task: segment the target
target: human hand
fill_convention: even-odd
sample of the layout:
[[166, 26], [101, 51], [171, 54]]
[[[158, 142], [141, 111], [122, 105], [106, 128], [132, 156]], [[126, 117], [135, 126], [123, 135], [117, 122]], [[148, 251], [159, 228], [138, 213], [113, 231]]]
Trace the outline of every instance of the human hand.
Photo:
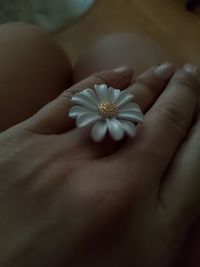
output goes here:
[[[115, 87], [124, 88], [130, 83], [131, 73], [127, 71], [125, 76], [112, 72], [103, 72], [75, 85], [45, 107], [33, 117], [0, 135], [0, 199], [0, 260], [1, 266], [46, 266], [50, 267], [57, 266], [153, 266], [170, 266], [179, 253], [183, 245], [189, 228], [199, 211], [194, 208], [196, 203], [189, 199], [193, 212], [188, 211], [185, 199], [172, 205], [179, 179], [174, 185], [172, 196], [169, 180], [165, 171], [176, 155], [179, 147], [185, 138], [190, 127], [196, 105], [197, 88], [197, 76], [182, 69], [174, 76], [164, 92], [152, 107], [152, 105], [165, 88], [173, 72], [173, 67], [167, 75], [154, 74], [156, 67], [140, 77], [128, 90], [135, 94], [136, 101], [146, 113], [145, 120], [138, 130], [138, 135], [135, 139], [127, 141], [114, 152], [112, 143], [95, 144], [89, 139], [87, 132], [74, 128], [73, 122], [67, 118], [66, 114], [70, 108], [70, 98], [74, 93], [87, 87], [91, 87], [96, 83], [106, 83]], [[171, 177], [174, 168], [168, 169]], [[197, 176], [192, 178], [197, 181]]]
[[[177, 202], [185, 201], [185, 206], [186, 204], [188, 211], [191, 207], [191, 213], [193, 213], [195, 208], [197, 211], [197, 218], [191, 228], [181, 255], [180, 259], [177, 264], [177, 266], [182, 267], [200, 267], [200, 231], [199, 204], [199, 191], [200, 185], [199, 181], [200, 177], [200, 90], [199, 90], [197, 111], [196, 112], [196, 118], [194, 118], [193, 126], [190, 130], [186, 139], [182, 147], [179, 151], [176, 161], [174, 161], [172, 166], [173, 172], [170, 176], [171, 182], [173, 181], [175, 174], [179, 174], [176, 178], [177, 182], [179, 179], [179, 184], [180, 194], [177, 194], [175, 201]], [[193, 218], [193, 216], [188, 216], [188, 218]], [[191, 204], [196, 202], [196, 205]]]

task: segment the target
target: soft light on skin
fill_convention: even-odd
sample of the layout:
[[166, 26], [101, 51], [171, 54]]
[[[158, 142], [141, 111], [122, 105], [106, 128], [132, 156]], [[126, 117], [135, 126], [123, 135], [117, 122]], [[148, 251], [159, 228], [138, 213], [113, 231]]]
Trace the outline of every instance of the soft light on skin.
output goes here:
[[115, 116], [116, 116], [116, 115], [118, 111], [117, 106], [111, 102], [103, 102], [99, 104], [98, 108], [99, 114], [103, 117], [107, 118], [111, 118]]

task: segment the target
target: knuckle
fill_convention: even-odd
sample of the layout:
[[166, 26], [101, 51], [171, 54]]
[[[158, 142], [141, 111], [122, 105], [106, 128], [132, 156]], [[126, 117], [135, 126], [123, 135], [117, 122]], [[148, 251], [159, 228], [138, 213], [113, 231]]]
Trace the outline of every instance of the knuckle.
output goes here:
[[142, 85], [146, 87], [154, 92], [159, 91], [164, 88], [164, 87], [166, 83], [166, 82], [162, 80], [159, 76], [155, 76], [154, 74], [150, 72], [151, 73], [145, 73], [139, 77], [137, 78], [136, 82], [141, 84]]
[[[90, 180], [90, 186], [86, 190], [82, 196], [82, 202], [84, 202], [84, 198], [95, 210], [98, 210], [98, 214], [102, 218], [109, 214], [112, 215], [122, 211], [127, 206], [132, 195], [129, 184], [126, 179], [122, 179], [121, 174], [112, 170], [112, 176], [108, 173], [106, 173], [102, 183], [102, 179], [96, 177], [92, 182]], [[115, 178], [112, 177], [114, 174]]]
[[84, 80], [79, 83], [74, 85], [68, 89], [64, 91], [61, 95], [61, 96], [67, 100], [71, 100], [72, 97], [77, 93], [79, 93], [89, 86], [90, 83], [92, 87], [95, 84], [104, 84], [104, 83], [109, 85], [110, 83], [110, 79], [108, 73], [104, 71], [100, 72], [98, 72], [91, 75], [88, 79]]
[[63, 100], [68, 102], [71, 101], [72, 97], [76, 94], [79, 93], [84, 90], [82, 87], [76, 86], [74, 86], [64, 91], [59, 97], [60, 99], [64, 99]]
[[92, 79], [94, 79], [97, 84], [103, 84], [101, 83], [109, 84], [110, 82], [110, 80], [105, 73], [106, 72], [97, 72], [91, 75]]
[[72, 99], [70, 98], [72, 98], [74, 94], [78, 93], [80, 90], [79, 91], [77, 90], [78, 91], [74, 90], [70, 90], [70, 89], [65, 91], [60, 95], [60, 99], [61, 97], [64, 101], [68, 101]]
[[198, 85], [198, 79], [194, 76], [191, 74], [185, 72], [179, 71], [179, 73], [178, 71], [174, 77], [173, 77], [172, 81], [174, 84], [179, 86], [180, 87], [195, 89]]
[[181, 136], [185, 136], [187, 133], [187, 127], [188, 123], [187, 118], [188, 117], [186, 113], [182, 107], [176, 103], [169, 102], [167, 103], [157, 105], [156, 110], [157, 114], [159, 114], [160, 119], [169, 123], [179, 132]]

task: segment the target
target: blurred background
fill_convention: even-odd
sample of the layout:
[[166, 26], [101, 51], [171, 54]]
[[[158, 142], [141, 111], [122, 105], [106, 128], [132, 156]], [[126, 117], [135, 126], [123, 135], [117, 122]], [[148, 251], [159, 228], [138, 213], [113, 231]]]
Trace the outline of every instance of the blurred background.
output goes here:
[[[123, 32], [143, 33], [156, 40], [182, 63], [192, 62], [200, 66], [200, 17], [198, 8], [191, 12], [187, 11], [185, 7], [187, 1], [181, 0], [95, 0], [27, 0], [0, 0], [0, 23], [19, 20], [39, 24], [46, 30], [51, 31], [57, 41], [64, 49], [68, 54], [73, 64], [81, 53], [86, 49], [94, 42], [100, 38], [110, 33]], [[197, 0], [190, 0], [189, 9], [193, 9], [192, 2], [197, 4]]]
[[80, 21], [68, 29], [57, 33], [55, 37], [58, 41], [68, 53], [73, 63], [75, 62], [80, 53], [92, 43], [103, 36], [115, 32], [137, 32], [146, 34], [157, 41], [181, 62], [181, 63], [190, 62], [200, 65], [200, 22], [199, 9], [197, 8], [193, 13], [186, 10], [184, 0], [113, 0], [97, 0], [91, 11]]
[[30, 23], [39, 25], [47, 31], [54, 31], [64, 26], [68, 26], [79, 18], [89, 10], [95, 1], [96, 0], [41, 0], [0, 0], [0, 23], [5, 23], [11, 21], [24, 21]]

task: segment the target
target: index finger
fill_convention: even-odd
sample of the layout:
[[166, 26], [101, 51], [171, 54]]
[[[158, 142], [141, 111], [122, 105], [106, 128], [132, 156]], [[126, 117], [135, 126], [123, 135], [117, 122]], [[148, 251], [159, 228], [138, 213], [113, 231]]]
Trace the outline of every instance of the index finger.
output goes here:
[[130, 85], [133, 75], [133, 68], [126, 66], [112, 70], [99, 72], [94, 74], [66, 90], [59, 96], [54, 100], [48, 104], [37, 113], [33, 117], [26, 121], [24, 126], [31, 131], [43, 134], [56, 134], [63, 133], [69, 130], [74, 126], [74, 122], [68, 117], [68, 113], [72, 105], [71, 98], [74, 94], [79, 92], [87, 88], [93, 87], [96, 84], [100, 84], [105, 83], [109, 86], [115, 87], [121, 89], [123, 89]]

